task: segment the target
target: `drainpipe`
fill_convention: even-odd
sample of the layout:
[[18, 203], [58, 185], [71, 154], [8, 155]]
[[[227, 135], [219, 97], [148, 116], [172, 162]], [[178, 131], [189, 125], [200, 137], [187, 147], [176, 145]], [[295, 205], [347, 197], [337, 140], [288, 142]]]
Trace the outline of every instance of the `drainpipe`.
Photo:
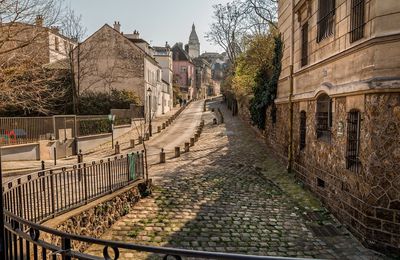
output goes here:
[[293, 132], [294, 115], [293, 106], [293, 100], [292, 102], [293, 97], [294, 81], [293, 75], [294, 59], [294, 31], [295, 33], [294, 26], [294, 0], [291, 0], [291, 7], [290, 9], [292, 13], [291, 14], [291, 34], [290, 63], [290, 71], [289, 82], [290, 86], [289, 99], [289, 137], [288, 158], [288, 164], [287, 169], [290, 174], [292, 172], [293, 164], [294, 151]]

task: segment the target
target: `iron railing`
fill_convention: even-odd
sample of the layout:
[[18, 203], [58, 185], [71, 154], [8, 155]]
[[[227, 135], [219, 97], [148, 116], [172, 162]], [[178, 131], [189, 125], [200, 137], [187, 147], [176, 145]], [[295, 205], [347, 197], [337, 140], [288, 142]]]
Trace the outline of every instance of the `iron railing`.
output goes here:
[[67, 167], [57, 168], [41, 171], [21, 177], [4, 185], [4, 209], [25, 219], [36, 223], [40, 223], [55, 216], [71, 210], [114, 191], [123, 188], [139, 178], [144, 178], [144, 157], [143, 152], [130, 154], [126, 156], [120, 156], [87, 164], [83, 163]]
[[[179, 260], [183, 257], [188, 257], [198, 259], [255, 260], [300, 260], [300, 258], [273, 257], [244, 255], [225, 253], [200, 251], [180, 249], [165, 247], [149, 246], [110, 241], [84, 236], [70, 234], [47, 227], [28, 221], [9, 212], [4, 213], [10, 221], [5, 224], [6, 230], [5, 234], [6, 246], [6, 259], [59, 259], [58, 256], [61, 256], [63, 260], [75, 259], [98, 260], [103, 259], [108, 260], [115, 259], [119, 259], [121, 250], [126, 250], [146, 252], [161, 256], [161, 259], [174, 259]], [[98, 245], [103, 246], [103, 257], [90, 255], [73, 250], [73, 245], [81, 242], [93, 245]], [[61, 242], [60, 244], [52, 243], [43, 240], [43, 236], [54, 237]], [[27, 227], [26, 231], [21, 227]]]

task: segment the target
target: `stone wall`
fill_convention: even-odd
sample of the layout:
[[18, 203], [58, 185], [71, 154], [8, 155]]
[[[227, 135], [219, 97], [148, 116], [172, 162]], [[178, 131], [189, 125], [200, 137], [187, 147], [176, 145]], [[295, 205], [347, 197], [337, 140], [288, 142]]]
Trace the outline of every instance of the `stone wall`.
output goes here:
[[[400, 161], [400, 94], [396, 93], [388, 94], [370, 94], [353, 97], [339, 97], [333, 99], [332, 137], [330, 142], [317, 139], [315, 115], [316, 108], [315, 100], [294, 103], [294, 149], [295, 171], [299, 179], [318, 195], [327, 207], [358, 237], [368, 246], [386, 252], [390, 251], [399, 252], [400, 244], [400, 177], [399, 173]], [[359, 173], [352, 172], [346, 169], [347, 121], [347, 112], [354, 108], [361, 110], [360, 153], [361, 169]], [[306, 146], [301, 152], [299, 148], [299, 115], [302, 110], [307, 113]], [[280, 138], [276, 136], [276, 142], [281, 144]], [[278, 153], [282, 149], [276, 145]], [[277, 133], [281, 131], [273, 129]], [[340, 128], [344, 129], [343, 133]]]
[[276, 120], [274, 124], [273, 119], [273, 107], [271, 106], [267, 109], [266, 113], [266, 117], [265, 138], [268, 145], [274, 150], [281, 160], [281, 161], [285, 163], [287, 162], [289, 141], [289, 104], [280, 104], [276, 106]]
[[[131, 209], [142, 197], [140, 190], [138, 185], [143, 185], [137, 182], [135, 184], [120, 190], [67, 213], [57, 217], [44, 223], [44, 225], [67, 233], [98, 238], [102, 236], [111, 226], [123, 216], [127, 214]], [[72, 248], [77, 251], [84, 252], [90, 245], [87, 243], [72, 241]], [[47, 235], [44, 240], [60, 246], [61, 242], [59, 237]]]

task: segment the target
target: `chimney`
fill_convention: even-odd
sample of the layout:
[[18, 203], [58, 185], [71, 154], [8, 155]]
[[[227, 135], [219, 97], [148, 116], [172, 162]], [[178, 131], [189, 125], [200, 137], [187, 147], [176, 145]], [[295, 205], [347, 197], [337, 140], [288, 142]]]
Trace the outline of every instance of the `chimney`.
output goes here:
[[42, 15], [37, 15], [36, 18], [35, 25], [38, 27], [43, 27], [44, 20]]
[[113, 26], [115, 30], [118, 30], [116, 31], [120, 32], [121, 28], [120, 22], [118, 21], [119, 22], [115, 21], [114, 24], [114, 26]]
[[59, 27], [55, 26], [53, 26], [52, 28], [51, 26], [51, 31], [56, 34], [59, 34]]
[[140, 37], [140, 35], [138, 31], [136, 30], [134, 30], [133, 35], [133, 39], [139, 39]]

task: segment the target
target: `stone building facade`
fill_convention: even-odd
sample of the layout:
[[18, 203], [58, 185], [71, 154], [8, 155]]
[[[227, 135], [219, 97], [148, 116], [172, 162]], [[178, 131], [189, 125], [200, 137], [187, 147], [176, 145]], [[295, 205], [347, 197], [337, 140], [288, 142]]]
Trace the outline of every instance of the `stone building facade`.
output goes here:
[[0, 53], [4, 53], [0, 57], [0, 66], [4, 67], [11, 66], [15, 64], [33, 62], [37, 65], [41, 66], [50, 64], [68, 59], [71, 51], [77, 46], [77, 42], [61, 34], [57, 27], [53, 27], [49, 28], [44, 25], [44, 18], [41, 16], [37, 16], [34, 24], [30, 24], [18, 22], [0, 24]]
[[182, 98], [188, 100], [189, 100], [196, 96], [195, 85], [195, 67], [193, 63], [192, 59], [189, 55], [183, 48], [183, 43], [177, 43], [172, 47], [173, 59], [173, 78], [174, 84], [178, 85], [182, 93]]
[[[145, 40], [141, 40], [137, 31], [132, 35], [125, 35], [120, 32], [120, 23], [115, 23], [114, 28], [106, 24], [84, 41], [74, 51], [74, 62], [76, 83], [80, 93], [87, 91], [101, 91], [106, 92], [112, 89], [134, 91], [139, 98], [141, 102], [145, 107], [146, 118], [162, 113], [162, 102], [159, 104], [159, 97], [163, 92], [162, 73], [162, 69], [159, 63], [155, 60], [153, 50]], [[149, 107], [151, 104], [151, 114]]]
[[279, 0], [279, 27], [284, 45], [282, 67], [275, 104], [267, 110], [266, 140], [295, 173], [304, 184], [317, 194], [329, 209], [359, 238], [369, 247], [385, 252], [400, 253], [400, 69], [400, 5], [397, 0], [379, 1], [374, 0]]

